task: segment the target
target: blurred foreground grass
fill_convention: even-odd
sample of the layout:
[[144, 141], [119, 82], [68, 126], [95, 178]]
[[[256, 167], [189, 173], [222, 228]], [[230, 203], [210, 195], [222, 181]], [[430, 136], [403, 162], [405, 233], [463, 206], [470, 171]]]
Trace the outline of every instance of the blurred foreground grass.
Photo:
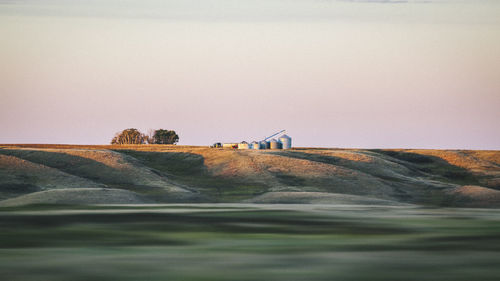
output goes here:
[[0, 209], [0, 273], [3, 280], [472, 280], [500, 280], [500, 211], [493, 209], [429, 209], [410, 207], [290, 205], [212, 204], [175, 204], [171, 205], [93, 206], [37, 206]]

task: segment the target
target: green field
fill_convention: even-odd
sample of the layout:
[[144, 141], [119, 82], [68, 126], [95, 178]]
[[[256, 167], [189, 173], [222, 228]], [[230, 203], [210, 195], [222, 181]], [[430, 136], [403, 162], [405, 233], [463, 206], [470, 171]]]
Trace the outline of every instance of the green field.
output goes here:
[[498, 209], [464, 209], [338, 205], [185, 204], [164, 205], [78, 206], [35, 206], [0, 208], [0, 272], [3, 280], [249, 280], [473, 280], [500, 280], [500, 213]]

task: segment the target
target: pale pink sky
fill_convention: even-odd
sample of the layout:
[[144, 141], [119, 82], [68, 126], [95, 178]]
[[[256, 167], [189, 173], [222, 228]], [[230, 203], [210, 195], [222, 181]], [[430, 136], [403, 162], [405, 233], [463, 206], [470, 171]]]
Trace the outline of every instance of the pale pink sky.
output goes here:
[[0, 143], [52, 143], [107, 144], [115, 132], [131, 127], [146, 131], [150, 128], [175, 129], [180, 136], [180, 144], [208, 145], [216, 141], [257, 140], [285, 128], [296, 146], [387, 148], [445, 148], [500, 149], [500, 1], [376, 1], [262, 0], [82, 1], [0, 1]]

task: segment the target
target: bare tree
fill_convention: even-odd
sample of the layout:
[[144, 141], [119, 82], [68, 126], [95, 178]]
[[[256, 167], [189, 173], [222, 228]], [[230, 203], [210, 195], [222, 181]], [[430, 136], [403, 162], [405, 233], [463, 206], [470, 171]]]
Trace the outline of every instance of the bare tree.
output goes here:
[[146, 142], [149, 144], [154, 144], [154, 140], [153, 135], [154, 137], [155, 130], [151, 129], [148, 129], [148, 130], [147, 134], [144, 135], [145, 141]]

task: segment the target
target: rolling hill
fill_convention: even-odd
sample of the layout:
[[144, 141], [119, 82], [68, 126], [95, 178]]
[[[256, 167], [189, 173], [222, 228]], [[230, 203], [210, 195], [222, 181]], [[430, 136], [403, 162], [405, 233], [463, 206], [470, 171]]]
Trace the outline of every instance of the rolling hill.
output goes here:
[[432, 150], [375, 150], [353, 149], [299, 148], [289, 150], [245, 150], [213, 149], [204, 147], [159, 145], [114, 146], [40, 145], [0, 145], [0, 206], [48, 203], [75, 204], [115, 203], [224, 202], [291, 203], [336, 204], [380, 204], [384, 205], [417, 204], [464, 207], [500, 207], [500, 151]]

